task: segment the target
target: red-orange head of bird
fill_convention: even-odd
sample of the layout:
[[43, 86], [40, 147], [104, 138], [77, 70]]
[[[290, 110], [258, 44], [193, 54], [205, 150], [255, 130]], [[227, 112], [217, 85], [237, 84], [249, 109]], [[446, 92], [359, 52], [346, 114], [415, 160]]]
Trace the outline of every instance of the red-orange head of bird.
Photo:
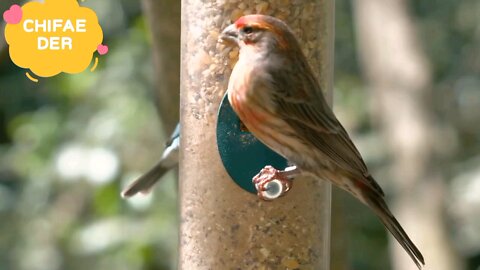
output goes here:
[[240, 18], [234, 23], [225, 28], [222, 32], [220, 38], [221, 40], [234, 43], [241, 48], [244, 46], [254, 46], [261, 50], [263, 48], [271, 50], [275, 50], [298, 49], [291, 46], [299, 46], [290, 28], [282, 21], [276, 18], [269, 16], [256, 14], [254, 15], [247, 15]]

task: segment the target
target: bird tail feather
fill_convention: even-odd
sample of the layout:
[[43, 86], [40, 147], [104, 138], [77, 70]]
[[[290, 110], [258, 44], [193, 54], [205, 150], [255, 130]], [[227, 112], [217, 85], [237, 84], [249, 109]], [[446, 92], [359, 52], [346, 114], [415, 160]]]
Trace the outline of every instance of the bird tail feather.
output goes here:
[[152, 168], [146, 173], [135, 180], [122, 191], [121, 195], [124, 199], [132, 196], [139, 192], [144, 193], [148, 193], [152, 187], [169, 169], [163, 166], [162, 162], [159, 162]]
[[424, 258], [419, 250], [414, 244], [409, 237], [400, 224], [393, 215], [389, 209], [383, 198], [377, 194], [371, 192], [370, 195], [365, 196], [366, 203], [372, 208], [381, 221], [401, 245], [417, 266], [420, 270], [425, 264]]

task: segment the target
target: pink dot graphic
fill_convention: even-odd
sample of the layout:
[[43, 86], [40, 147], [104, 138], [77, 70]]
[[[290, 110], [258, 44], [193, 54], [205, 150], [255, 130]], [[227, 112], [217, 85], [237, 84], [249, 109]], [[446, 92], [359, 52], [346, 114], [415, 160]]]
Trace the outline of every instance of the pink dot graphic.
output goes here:
[[3, 19], [9, 24], [17, 24], [21, 21], [23, 14], [21, 7], [18, 5], [12, 5], [9, 9], [3, 13]]
[[104, 55], [108, 53], [109, 49], [107, 45], [100, 44], [99, 46], [98, 44], [97, 50], [100, 55]]

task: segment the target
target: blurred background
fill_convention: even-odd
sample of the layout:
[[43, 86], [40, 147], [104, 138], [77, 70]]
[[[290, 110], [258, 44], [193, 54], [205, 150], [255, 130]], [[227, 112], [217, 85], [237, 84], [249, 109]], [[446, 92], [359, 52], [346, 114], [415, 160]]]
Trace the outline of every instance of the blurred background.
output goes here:
[[[100, 58], [98, 70], [74, 75], [61, 75], [34, 83], [25, 77], [25, 71], [15, 66], [9, 58], [1, 25], [0, 54], [0, 269], [31, 270], [82, 269], [176, 269], [178, 210], [175, 172], [169, 173], [150, 195], [124, 200], [119, 196], [122, 187], [153, 165], [160, 157], [163, 143], [178, 119], [178, 73], [180, 10], [180, 1], [88, 0], [81, 4], [95, 9], [104, 32], [104, 43], [110, 46], [109, 55]], [[393, 211], [425, 255], [430, 270], [480, 269], [480, 2], [476, 0], [413, 1], [397, 0], [337, 0], [336, 7], [334, 110], [351, 135], [386, 194]], [[332, 269], [413, 269], [413, 265], [390, 239], [378, 219], [350, 196], [335, 190], [332, 223]], [[6, 10], [14, 1], [0, 2], [0, 12]]]

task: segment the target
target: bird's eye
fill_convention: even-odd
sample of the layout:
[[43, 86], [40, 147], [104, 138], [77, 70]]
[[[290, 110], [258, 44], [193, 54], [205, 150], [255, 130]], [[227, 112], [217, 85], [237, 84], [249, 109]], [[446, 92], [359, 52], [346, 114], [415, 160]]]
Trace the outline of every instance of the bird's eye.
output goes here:
[[253, 27], [249, 26], [245, 26], [243, 29], [243, 31], [245, 34], [249, 34], [253, 32], [254, 31]]

